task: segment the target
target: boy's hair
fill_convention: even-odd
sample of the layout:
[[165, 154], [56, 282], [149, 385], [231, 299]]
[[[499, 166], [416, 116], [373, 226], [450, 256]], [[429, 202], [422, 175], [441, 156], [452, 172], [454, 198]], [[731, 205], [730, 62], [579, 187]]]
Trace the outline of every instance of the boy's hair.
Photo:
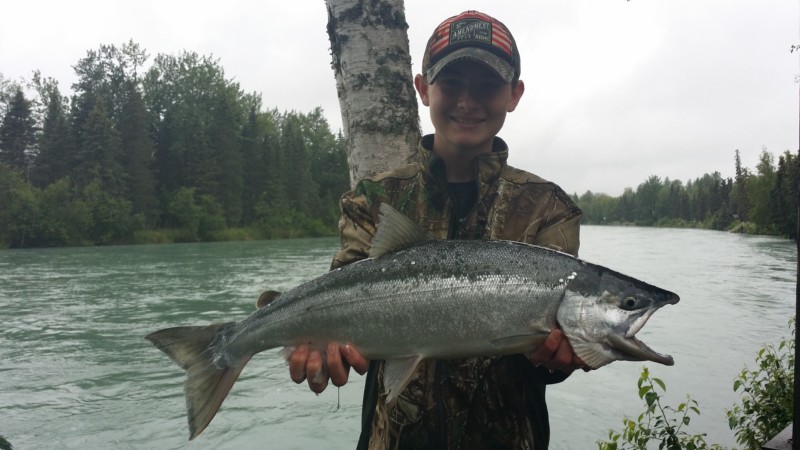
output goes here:
[[422, 67], [422, 71], [428, 83], [432, 84], [443, 68], [455, 61], [469, 59], [482, 63], [488, 67], [507, 83], [514, 85], [519, 80], [521, 69], [520, 55], [513, 36], [504, 24], [488, 15], [475, 11], [466, 11], [458, 15], [448, 18], [435, 29], [426, 46]]

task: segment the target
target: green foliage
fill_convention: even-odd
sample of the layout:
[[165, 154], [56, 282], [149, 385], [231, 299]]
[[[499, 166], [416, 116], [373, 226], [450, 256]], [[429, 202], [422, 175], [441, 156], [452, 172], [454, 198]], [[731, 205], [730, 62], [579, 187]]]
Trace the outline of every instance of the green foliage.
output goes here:
[[747, 449], [760, 449], [763, 444], [774, 437], [792, 421], [794, 392], [793, 387], [795, 347], [796, 317], [789, 324], [792, 331], [790, 339], [783, 339], [777, 346], [767, 345], [760, 350], [756, 358], [757, 369], [753, 370], [744, 368], [733, 383], [733, 390], [740, 393], [741, 404], [735, 405], [727, 414], [730, 429], [736, 430], [736, 441]]
[[154, 224], [158, 219], [155, 209], [157, 204], [155, 180], [151, 167], [151, 161], [154, 150], [154, 144], [149, 133], [149, 125], [148, 115], [144, 105], [141, 92], [132, 84], [128, 84], [122, 110], [123, 119], [118, 127], [121, 140], [121, 153], [120, 158], [124, 172], [127, 195], [132, 203], [134, 213], [144, 214], [148, 225]]
[[32, 179], [35, 185], [42, 187], [66, 177], [70, 168], [70, 157], [72, 153], [72, 136], [67, 114], [68, 106], [67, 99], [61, 95], [56, 81], [49, 79], [43, 80], [37, 75], [34, 80], [39, 96], [39, 102], [44, 105], [43, 119], [41, 133], [38, 137], [39, 150], [33, 162]]
[[[756, 450], [783, 430], [792, 421], [794, 393], [793, 388], [795, 348], [796, 318], [789, 320], [791, 331], [790, 337], [782, 339], [778, 346], [766, 345], [756, 355], [757, 370], [744, 368], [734, 382], [733, 391], [741, 393], [741, 404], [734, 405], [733, 409], [726, 411], [730, 429], [735, 431], [737, 442], [749, 450]], [[692, 415], [700, 415], [698, 403], [689, 397], [675, 408], [663, 405], [661, 396], [666, 390], [666, 385], [661, 379], [650, 376], [648, 369], [644, 367], [637, 384], [639, 397], [645, 402], [645, 411], [635, 419], [625, 418], [622, 432], [610, 430], [607, 441], [597, 441], [599, 450], [643, 450], [654, 447], [648, 444], [658, 444], [658, 449], [722, 449], [718, 444], [710, 445], [705, 442], [704, 434], [690, 434], [683, 428], [690, 424]]]
[[22, 176], [21, 172], [13, 170], [7, 165], [0, 163], [0, 225], [0, 247], [7, 247], [18, 248], [27, 246], [35, 236], [39, 222], [39, 201], [35, 188], [26, 183]]
[[584, 213], [584, 222], [590, 224], [633, 224], [645, 226], [693, 227], [742, 232], [753, 234], [769, 234], [796, 238], [798, 193], [798, 156], [788, 151], [778, 157], [777, 166], [774, 156], [763, 148], [755, 174], [741, 166], [739, 151], [735, 153], [735, 178], [724, 178], [717, 172], [705, 175], [687, 183], [651, 176], [634, 190], [628, 187], [620, 197], [613, 197], [588, 191], [580, 196], [575, 195], [574, 199]]
[[49, 185], [43, 189], [37, 189], [24, 181], [19, 172], [11, 170], [8, 166], [0, 165], [0, 223], [8, 224], [0, 229], [0, 246], [20, 247], [78, 245], [86, 243], [89, 239], [87, 231], [92, 226], [92, 212], [83, 197], [77, 194], [69, 179], [65, 178]]
[[5, 163], [0, 173], [0, 247], [19, 247], [310, 236], [335, 234], [338, 217], [338, 198], [350, 187], [343, 138], [332, 133], [320, 107], [307, 114], [262, 109], [260, 95], [244, 93], [236, 82], [228, 78], [217, 60], [191, 52], [156, 56], [148, 68], [149, 55], [136, 44], [130, 41], [121, 46], [105, 45], [90, 51], [73, 66], [77, 77], [71, 96], [61, 95], [57, 82], [36, 72], [31, 84], [39, 98], [28, 102], [18, 84], [0, 78], [0, 157]]
[[189, 242], [205, 240], [216, 240], [214, 236], [226, 229], [223, 208], [213, 196], [205, 194], [197, 196], [195, 188], [181, 188], [169, 196], [166, 209], [167, 224], [173, 229], [172, 237], [173, 241], [182, 242]]
[[708, 445], [705, 441], [704, 434], [690, 434], [684, 429], [690, 424], [692, 416], [701, 414], [697, 402], [688, 396], [685, 402], [681, 403], [676, 407], [664, 405], [662, 396], [666, 391], [666, 385], [660, 378], [650, 377], [648, 368], [644, 366], [637, 384], [639, 397], [645, 402], [645, 411], [634, 420], [629, 418], [623, 420], [623, 431], [617, 432], [610, 430], [608, 435], [609, 441], [597, 441], [599, 450], [615, 450], [619, 449], [646, 450], [651, 441], [658, 444], [658, 448], [671, 450], [720, 449], [719, 445]]
[[138, 230], [134, 232], [130, 243], [135, 245], [150, 244], [162, 244], [175, 242], [169, 234], [169, 230], [162, 229], [156, 230], [148, 230]]
[[332, 230], [324, 225], [320, 219], [311, 218], [302, 212], [292, 207], [285, 201], [278, 199], [271, 199], [265, 195], [260, 200], [256, 208], [256, 227], [260, 237], [268, 239], [310, 237], [317, 237], [331, 234]]
[[86, 231], [90, 226], [92, 219], [92, 212], [86, 202], [81, 198], [77, 196], [69, 179], [65, 178], [50, 184], [40, 191], [41, 223], [39, 241], [38, 245], [45, 246], [71, 246], [85, 244], [87, 238]]
[[0, 72], [0, 115], [5, 115], [9, 107], [12, 98], [21, 87], [18, 82], [7, 78]]
[[121, 159], [121, 139], [105, 109], [103, 103], [99, 101], [95, 103], [81, 129], [82, 143], [80, 151], [76, 153], [76, 160], [72, 169], [72, 177], [82, 188], [93, 182], [97, 182], [104, 191], [115, 196], [119, 196], [125, 191]]
[[199, 240], [199, 228], [203, 211], [201, 207], [195, 203], [195, 188], [190, 188], [184, 187], [173, 193], [169, 197], [165, 211], [165, 215], [168, 227], [182, 230], [182, 234], [178, 237], [177, 241], [182, 242], [189, 242]]
[[298, 205], [301, 212], [308, 213], [315, 207], [309, 199], [316, 197], [318, 187], [312, 178], [310, 170], [311, 162], [309, 156], [309, 144], [305, 138], [300, 116], [291, 112], [282, 120], [281, 139], [281, 146], [284, 150], [286, 169], [295, 176], [284, 178], [284, 187], [286, 198], [292, 205]]
[[35, 132], [36, 124], [32, 115], [31, 102], [26, 99], [21, 89], [17, 89], [16, 93], [10, 103], [8, 111], [3, 118], [0, 124], [0, 160], [12, 167], [27, 171], [29, 155], [35, 148]]
[[112, 195], [103, 189], [101, 181], [95, 178], [82, 190], [82, 196], [90, 214], [88, 228], [85, 236], [94, 244], [103, 245], [128, 242], [136, 229], [140, 226], [132, 212], [132, 206], [129, 201]]
[[211, 233], [208, 240], [215, 241], [248, 241], [257, 239], [257, 234], [255, 230], [249, 227], [247, 228], [226, 228]]
[[201, 195], [198, 204], [201, 213], [197, 229], [198, 237], [202, 240], [215, 240], [211, 237], [216, 233], [221, 231], [226, 228], [222, 205], [211, 195]]

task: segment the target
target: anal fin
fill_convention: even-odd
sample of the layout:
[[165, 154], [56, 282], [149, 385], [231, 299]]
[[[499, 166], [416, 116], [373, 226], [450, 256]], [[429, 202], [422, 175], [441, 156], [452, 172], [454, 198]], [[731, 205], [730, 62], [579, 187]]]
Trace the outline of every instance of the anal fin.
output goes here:
[[384, 367], [384, 386], [386, 394], [386, 403], [391, 402], [406, 386], [420, 362], [423, 358], [419, 355], [410, 355], [412, 356], [387, 360]]

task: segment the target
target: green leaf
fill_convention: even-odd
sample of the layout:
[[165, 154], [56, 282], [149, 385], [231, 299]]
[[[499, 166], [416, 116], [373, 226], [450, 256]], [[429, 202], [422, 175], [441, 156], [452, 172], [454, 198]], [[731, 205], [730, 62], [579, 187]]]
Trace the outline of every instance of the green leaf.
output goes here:
[[652, 390], [652, 386], [648, 385], [647, 385], [639, 388], [638, 394], [640, 398], [644, 398], [644, 395]]
[[660, 386], [663, 391], [666, 391], [666, 387], [664, 382], [661, 379], [653, 377], [652, 380], [653, 381]]

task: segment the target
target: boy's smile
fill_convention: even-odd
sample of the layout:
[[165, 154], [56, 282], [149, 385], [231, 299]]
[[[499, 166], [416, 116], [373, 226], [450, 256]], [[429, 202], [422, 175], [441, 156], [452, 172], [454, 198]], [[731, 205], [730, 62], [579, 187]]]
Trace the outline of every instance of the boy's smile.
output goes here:
[[414, 80], [422, 102], [430, 108], [431, 120], [435, 129], [434, 152], [448, 163], [455, 161], [469, 164], [473, 158], [479, 154], [491, 152], [493, 139], [502, 128], [507, 113], [515, 109], [524, 91], [524, 85], [520, 80], [514, 85], [505, 82], [491, 70], [480, 63], [466, 59], [450, 64], [440, 72], [432, 84], [428, 84], [422, 76], [418, 75]]

